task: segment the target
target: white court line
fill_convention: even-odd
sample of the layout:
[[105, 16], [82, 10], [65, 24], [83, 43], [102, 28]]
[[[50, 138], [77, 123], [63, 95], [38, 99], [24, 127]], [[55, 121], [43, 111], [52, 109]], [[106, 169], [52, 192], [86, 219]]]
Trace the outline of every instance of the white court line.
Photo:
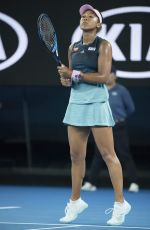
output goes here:
[[22, 207], [16, 206], [5, 206], [1, 207], [0, 205], [0, 210], [9, 209], [15, 209], [20, 208]]
[[81, 227], [81, 225], [64, 225], [66, 226], [62, 225], [64, 226], [51, 227], [47, 228], [43, 228], [29, 229], [24, 229], [27, 230], [46, 230], [57, 229], [61, 229], [66, 228], [64, 229], [68, 228], [72, 228]]
[[61, 224], [49, 224], [47, 223], [48, 224], [44, 223], [35, 222], [37, 223], [33, 222], [5, 222], [7, 221], [3, 222], [5, 221], [0, 221], [0, 224], [17, 225], [37, 225], [52, 226], [57, 226], [55, 225], [59, 226], [63, 226], [61, 225], [66, 226], [67, 225], [68, 227], [68, 224], [63, 224], [65, 225]]
[[[44, 228], [38, 228], [38, 230], [42, 229], [40, 230], [45, 229], [45, 230], [48, 229], [61, 228], [65, 228], [68, 227], [66, 228], [75, 227], [77, 226], [73, 225], [72, 226], [68, 224], [52, 224], [38, 223], [31, 223], [33, 222], [26, 223], [22, 222], [24, 223], [20, 222], [22, 223], [18, 222], [0, 222], [0, 224], [16, 225], [37, 225], [52, 226], [56, 226], [56, 225], [61, 227]], [[25, 229], [28, 230], [30, 229]]]
[[137, 227], [121, 226], [109, 226], [93, 225], [68, 225], [64, 226], [55, 227], [43, 228], [25, 229], [26, 230], [47, 230], [58, 229], [62, 228], [60, 229], [73, 228], [83, 227], [98, 228], [103, 228], [110, 229], [108, 228], [112, 229], [110, 228], [117, 229], [136, 229], [145, 230], [149, 230], [150, 228], [148, 227]]
[[[95, 224], [91, 225], [77, 225], [63, 224], [65, 225], [61, 224], [50, 224], [42, 223], [38, 223], [26, 222], [28, 223], [22, 222], [0, 222], [0, 224], [17, 225], [38, 225], [49, 226], [53, 226], [52, 228], [46, 228], [49, 229], [54, 229], [54, 226], [60, 226], [63, 228], [75, 227], [73, 226], [78, 227], [84, 227], [99, 228], [105, 228], [110, 229], [108, 228], [112, 229], [110, 228], [116, 229], [114, 228], [119, 229], [135, 229], [146, 230], [150, 230], [150, 227], [146, 227], [132, 226], [113, 226], [93, 225]], [[37, 228], [33, 230], [39, 230], [44, 228]]]

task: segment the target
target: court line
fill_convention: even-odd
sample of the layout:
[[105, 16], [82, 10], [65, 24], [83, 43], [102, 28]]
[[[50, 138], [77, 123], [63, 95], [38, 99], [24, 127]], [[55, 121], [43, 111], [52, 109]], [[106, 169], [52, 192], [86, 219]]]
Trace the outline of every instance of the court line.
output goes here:
[[[53, 226], [53, 228], [45, 228], [48, 229], [54, 229], [54, 226], [58, 226], [59, 228], [59, 226], [63, 228], [64, 227], [75, 227], [73, 226], [78, 227], [87, 227], [102, 228], [106, 228], [110, 229], [108, 228], [125, 229], [135, 229], [146, 230], [150, 230], [150, 227], [134, 226], [116, 226], [96, 225], [92, 224], [94, 225], [78, 225], [62, 224], [51, 224], [41, 223], [23, 222], [0, 222], [0, 224], [17, 225], [38, 225], [49, 226]], [[35, 228], [37, 229], [33, 229], [36, 230], [45, 229], [43, 228]]]
[[38, 228], [34, 229], [36, 228], [32, 229], [24, 229], [27, 230], [46, 230], [57, 229], [61, 229], [66, 228], [64, 229], [68, 228], [72, 228], [81, 227], [81, 225], [64, 225], [66, 226], [62, 225], [64, 226], [51, 227], [47, 228]]
[[0, 210], [9, 209], [13, 209], [22, 208], [18, 206], [2, 206], [4, 207], [0, 206]]
[[68, 225], [64, 226], [53, 227], [45, 228], [40, 228], [24, 229], [27, 230], [47, 230], [58, 229], [73, 228], [84, 227], [99, 228], [103, 228], [110, 229], [108, 228], [112, 229], [110, 228], [117, 229], [136, 229], [145, 230], [149, 230], [150, 228], [148, 227], [136, 227], [132, 226], [134, 227], [130, 226], [132, 227], [128, 226], [109, 226], [93, 225]]
[[[50, 226], [54, 225], [52, 226], [56, 225], [60, 226], [58, 225], [62, 226], [62, 224], [47, 224], [49, 223], [45, 224], [47, 223], [32, 222], [5, 222], [7, 221], [3, 222], [5, 221], [0, 221], [0, 224], [5, 224], [12, 225], [10, 224], [15, 225], [39, 225]], [[68, 225], [69, 224], [64, 224], [64, 226]]]

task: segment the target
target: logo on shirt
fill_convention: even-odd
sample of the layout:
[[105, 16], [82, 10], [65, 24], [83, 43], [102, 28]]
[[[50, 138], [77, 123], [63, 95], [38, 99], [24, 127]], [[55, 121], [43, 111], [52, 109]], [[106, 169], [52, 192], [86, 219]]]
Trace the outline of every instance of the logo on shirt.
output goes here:
[[117, 96], [119, 94], [115, 91], [113, 91], [112, 94], [113, 96]]
[[89, 47], [88, 50], [91, 51], [95, 51], [97, 49], [94, 47]]
[[83, 54], [85, 53], [83, 49], [80, 53]]
[[73, 50], [75, 52], [76, 52], [80, 49], [78, 47], [74, 47]]

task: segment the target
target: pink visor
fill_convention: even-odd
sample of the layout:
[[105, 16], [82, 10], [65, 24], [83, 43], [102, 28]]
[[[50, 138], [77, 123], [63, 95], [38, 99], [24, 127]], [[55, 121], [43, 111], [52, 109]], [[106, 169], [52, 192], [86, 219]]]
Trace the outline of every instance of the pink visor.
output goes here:
[[99, 19], [100, 23], [102, 23], [102, 17], [99, 11], [95, 9], [90, 5], [88, 4], [84, 4], [86, 5], [82, 5], [79, 10], [80, 15], [82, 16], [84, 12], [87, 12], [85, 11], [90, 10], [94, 12]]

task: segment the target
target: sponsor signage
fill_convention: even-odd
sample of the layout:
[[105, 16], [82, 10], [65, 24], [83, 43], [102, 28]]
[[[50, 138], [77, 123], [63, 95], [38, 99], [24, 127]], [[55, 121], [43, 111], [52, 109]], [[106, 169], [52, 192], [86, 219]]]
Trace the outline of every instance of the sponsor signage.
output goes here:
[[[21, 59], [25, 52], [27, 48], [28, 44], [28, 38], [26, 33], [24, 29], [21, 24], [14, 19], [7, 15], [1, 12], [0, 13], [0, 21], [3, 21], [1, 22], [6, 23], [12, 30], [11, 30], [10, 29], [10, 34], [5, 34], [1, 32], [0, 37], [0, 71], [5, 69], [8, 68], [14, 64], [20, 59]], [[16, 36], [16, 42], [17, 46], [16, 46], [12, 55], [11, 56], [7, 55], [6, 48], [5, 40], [5, 36], [10, 36], [10, 41], [11, 39], [11, 32], [13, 30], [15, 32]]]

